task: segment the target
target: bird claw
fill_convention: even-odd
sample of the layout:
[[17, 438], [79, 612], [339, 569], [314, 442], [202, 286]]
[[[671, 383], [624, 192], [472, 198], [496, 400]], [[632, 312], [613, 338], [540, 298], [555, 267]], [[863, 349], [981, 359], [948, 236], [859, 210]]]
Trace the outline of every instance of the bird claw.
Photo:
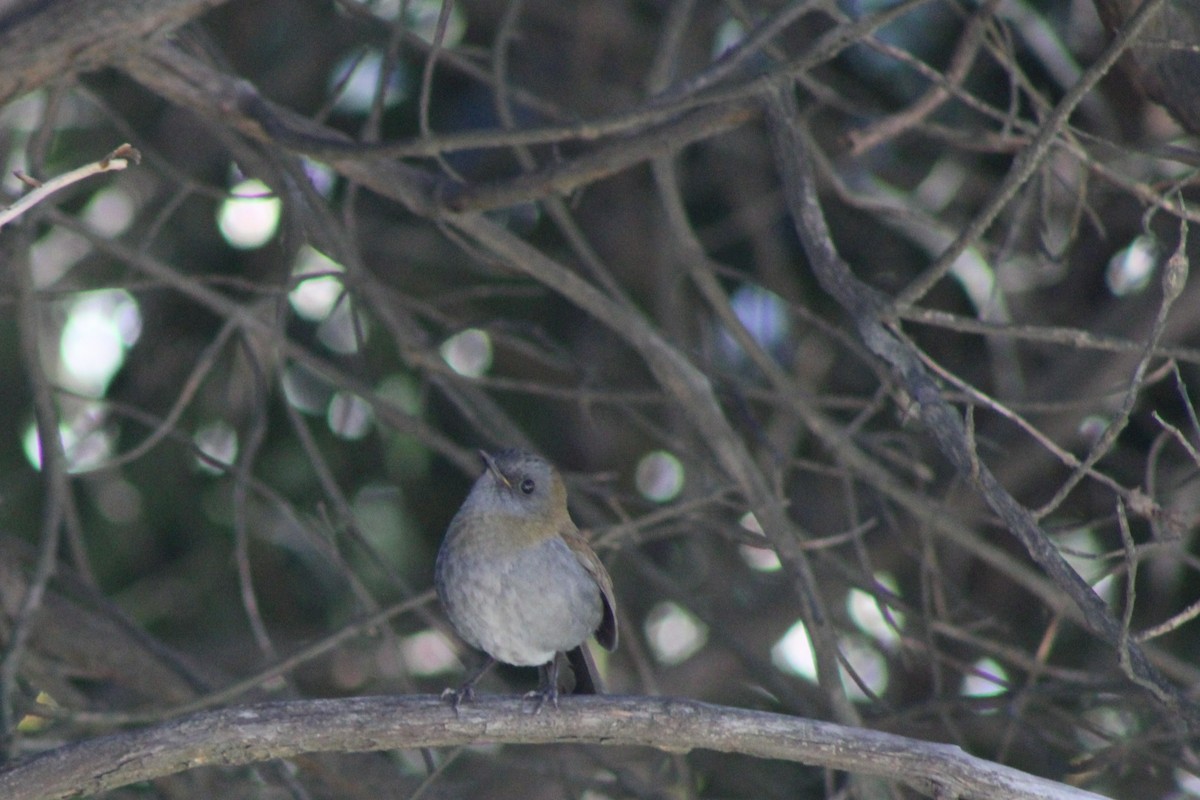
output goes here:
[[537, 699], [532, 714], [537, 716], [547, 701], [549, 701], [557, 711], [559, 709], [558, 696], [558, 692], [556, 687], [551, 687], [530, 691], [524, 695], [523, 699], [528, 700]]
[[468, 683], [456, 690], [448, 687], [442, 691], [441, 698], [444, 701], [449, 702], [456, 715], [458, 715], [460, 705], [464, 702], [469, 702], [473, 701], [475, 696], [474, 687]]

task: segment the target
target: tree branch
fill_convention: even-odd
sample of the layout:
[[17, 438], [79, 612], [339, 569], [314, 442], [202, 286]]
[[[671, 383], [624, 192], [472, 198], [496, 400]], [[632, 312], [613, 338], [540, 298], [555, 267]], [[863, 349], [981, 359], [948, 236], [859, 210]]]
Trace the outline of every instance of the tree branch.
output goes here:
[[0, 18], [0, 103], [72, 72], [97, 68], [125, 58], [134, 48], [133, 43], [158, 35], [178, 27], [226, 0], [57, 0], [56, 2], [18, 3]]
[[839, 254], [827, 226], [819, 200], [794, 97], [790, 89], [781, 87], [767, 95], [766, 102], [773, 146], [782, 174], [787, 202], [798, 235], [818, 282], [852, 318], [864, 343], [874, 354], [889, 364], [907, 389], [925, 426], [943, 454], [963, 476], [970, 476], [988, 505], [1029, 554], [1078, 607], [1088, 628], [1111, 646], [1122, 649], [1121, 661], [1127, 658], [1135, 681], [1151, 692], [1165, 706], [1193, 726], [1200, 723], [1200, 709], [1188, 701], [1161, 675], [1139, 646], [1123, 635], [1122, 627], [1099, 596], [1067, 562], [1029, 511], [1008, 492], [988, 466], [976, 457], [961, 416], [942, 397], [939, 386], [911, 347], [889, 331], [884, 321], [891, 315], [891, 300], [859, 279]]
[[125, 170], [131, 162], [135, 164], [140, 161], [141, 155], [136, 149], [127, 144], [123, 144], [106, 156], [95, 162], [90, 163], [37, 185], [29, 192], [21, 197], [10, 206], [0, 210], [0, 228], [8, 224], [53, 194], [67, 187], [94, 175], [109, 171]]
[[358, 752], [485, 743], [540, 744], [559, 742], [651, 747], [670, 752], [704, 749], [789, 761], [896, 780], [940, 797], [986, 797], [992, 800], [1047, 798], [1095, 800], [1101, 796], [971, 756], [954, 746], [790, 716], [719, 706], [683, 699], [608, 696], [563, 698], [559, 710], [532, 715], [528, 703], [509, 697], [485, 697], [462, 707], [457, 715], [439, 698], [428, 696], [393, 696], [272, 703], [196, 714], [146, 729], [109, 735], [44, 752], [0, 774], [0, 795], [10, 800], [46, 800], [99, 792], [201, 766], [239, 765], [315, 752]]

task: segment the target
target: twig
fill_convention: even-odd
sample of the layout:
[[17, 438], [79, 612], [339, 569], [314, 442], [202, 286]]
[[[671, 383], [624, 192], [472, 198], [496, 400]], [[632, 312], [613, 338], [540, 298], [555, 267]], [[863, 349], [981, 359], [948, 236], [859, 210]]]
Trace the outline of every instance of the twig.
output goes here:
[[1189, 269], [1189, 261], [1186, 251], [1188, 228], [1187, 220], [1180, 218], [1180, 238], [1177, 249], [1168, 260], [1164, 270], [1162, 281], [1163, 298], [1158, 310], [1153, 327], [1134, 372], [1120, 409], [1091, 447], [1087, 456], [1063, 483], [1052, 498], [1034, 513], [1039, 520], [1054, 511], [1094, 465], [1108, 452], [1128, 423], [1144, 384], [1147, 371], [1154, 352], [1165, 331], [1171, 308], [1182, 292], [1187, 280]]
[[1193, 461], [1200, 465], [1200, 453], [1177, 427], [1164, 420], [1157, 410], [1152, 412], [1151, 416], [1188, 454]]
[[1200, 615], [1200, 600], [1197, 600], [1179, 613], [1159, 624], [1140, 632], [1132, 637], [1139, 642], [1148, 641], [1171, 632]]
[[137, 149], [126, 143], [121, 145], [100, 160], [83, 166], [43, 183], [18, 173], [17, 177], [24, 183], [37, 187], [0, 212], [0, 228], [17, 218], [48, 197], [64, 188], [99, 173], [126, 169], [131, 164], [140, 163], [141, 155]]

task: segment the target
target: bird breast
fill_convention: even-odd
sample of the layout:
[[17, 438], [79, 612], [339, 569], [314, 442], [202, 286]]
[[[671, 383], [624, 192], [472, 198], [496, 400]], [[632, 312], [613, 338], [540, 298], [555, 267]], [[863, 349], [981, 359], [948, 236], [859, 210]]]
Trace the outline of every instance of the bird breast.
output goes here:
[[602, 618], [602, 601], [598, 585], [563, 540], [556, 535], [531, 544], [507, 548], [483, 546], [467, 537], [454, 537], [446, 542], [438, 560], [436, 581], [443, 604], [454, 626], [466, 641], [504, 663], [524, 666], [545, 664], [553, 658], [555, 653], [572, 649], [590, 637]]

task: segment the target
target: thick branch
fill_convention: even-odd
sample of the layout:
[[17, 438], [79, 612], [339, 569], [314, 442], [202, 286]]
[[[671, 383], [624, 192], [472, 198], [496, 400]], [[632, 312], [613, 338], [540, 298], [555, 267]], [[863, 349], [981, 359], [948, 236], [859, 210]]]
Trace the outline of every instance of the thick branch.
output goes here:
[[0, 774], [0, 795], [10, 800], [37, 800], [103, 791], [201, 766], [238, 765], [314, 752], [356, 752], [487, 743], [540, 744], [559, 742], [652, 747], [671, 752], [706, 749], [796, 762], [896, 780], [939, 796], [1004, 800], [1023, 798], [1097, 799], [1101, 796], [970, 756], [957, 747], [779, 714], [716, 706], [688, 700], [641, 697], [564, 697], [559, 709], [532, 716], [528, 704], [513, 698], [487, 697], [462, 707], [458, 716], [440, 699], [426, 695], [283, 702], [206, 712], [142, 730], [110, 735], [44, 752]]
[[0, 18], [0, 103], [72, 72], [107, 66], [127, 57], [136, 42], [171, 31], [225, 0], [57, 0], [53, 2], [28, 2], [12, 4]]

